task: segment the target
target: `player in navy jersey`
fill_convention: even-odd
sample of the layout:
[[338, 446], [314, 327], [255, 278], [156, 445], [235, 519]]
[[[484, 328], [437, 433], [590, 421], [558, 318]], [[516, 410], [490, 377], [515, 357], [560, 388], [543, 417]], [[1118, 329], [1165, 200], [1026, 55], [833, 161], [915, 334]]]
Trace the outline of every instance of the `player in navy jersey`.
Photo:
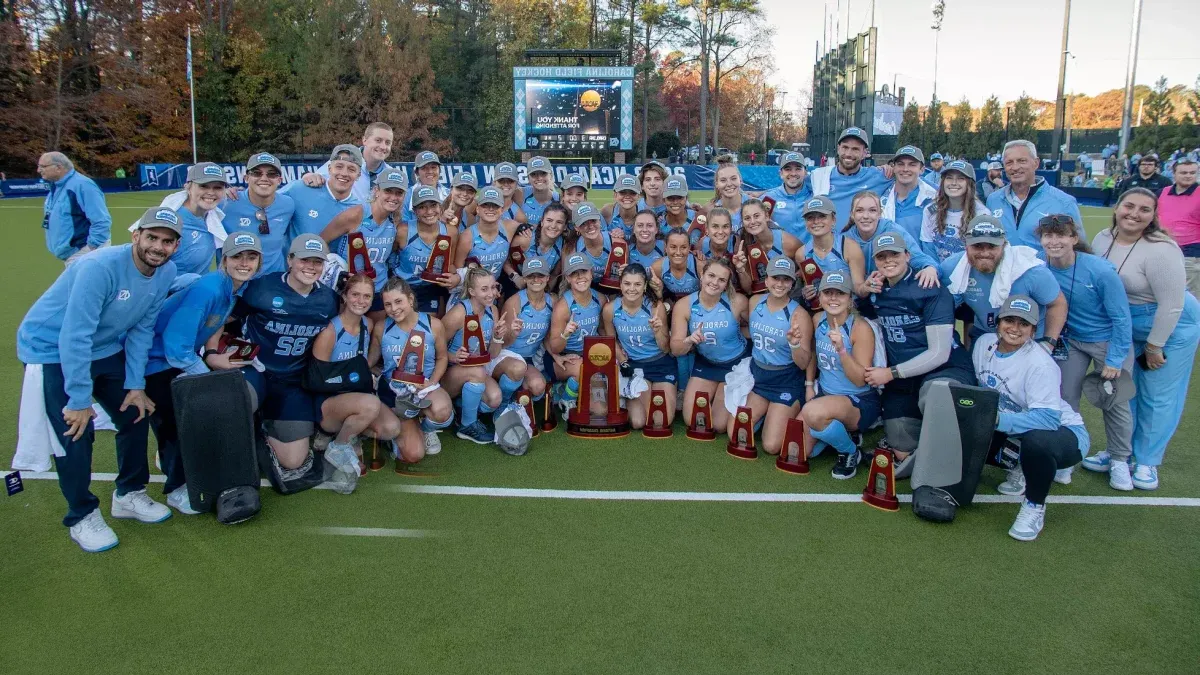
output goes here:
[[280, 191], [293, 199], [295, 206], [293, 218], [288, 231], [289, 240], [302, 234], [320, 234], [335, 220], [346, 222], [352, 227], [361, 222], [364, 210], [362, 202], [353, 195], [353, 188], [361, 173], [363, 158], [358, 148], [351, 145], [339, 145], [333, 149], [329, 162], [330, 179], [319, 187], [310, 187], [301, 181], [292, 181]]
[[[523, 251], [527, 259], [533, 257], [541, 258], [545, 264], [549, 276], [548, 287], [553, 287], [560, 274], [563, 254], [568, 245], [566, 231], [568, 222], [571, 216], [564, 204], [550, 204], [543, 212], [542, 218], [538, 225], [531, 228], [527, 226], [519, 228], [513, 239], [513, 245]], [[524, 281], [521, 276], [513, 274], [509, 279], [516, 289], [524, 288]]]
[[[665, 199], [665, 203], [662, 213], [658, 214], [660, 226], [660, 234], [664, 235], [669, 229], [678, 228], [688, 231], [699, 212], [689, 207], [687, 202], [688, 188], [686, 180], [683, 176], [674, 176], [667, 179], [664, 185], [663, 192]], [[698, 245], [700, 236], [700, 230], [690, 233], [692, 247]]]
[[736, 244], [732, 229], [732, 215], [728, 210], [721, 207], [717, 207], [710, 210], [707, 215], [706, 234], [700, 241], [698, 247], [698, 258], [701, 263], [717, 257], [722, 257], [731, 262], [736, 250]]
[[743, 292], [750, 293], [752, 283], [749, 266], [753, 264], [763, 265], [770, 259], [781, 256], [791, 259], [800, 247], [800, 241], [776, 226], [771, 222], [762, 202], [757, 199], [747, 199], [742, 206], [742, 227], [737, 244], [739, 255], [749, 258], [753, 244], [757, 243], [763, 252], [764, 257], [756, 261], [747, 260], [747, 266], [737, 268], [739, 284]]
[[619, 236], [628, 239], [632, 239], [632, 228], [638, 212], [641, 187], [636, 178], [629, 175], [623, 175], [618, 177], [614, 185], [614, 201], [604, 206], [602, 210], [603, 221], [610, 236]]
[[458, 236], [455, 252], [455, 268], [465, 268], [467, 259], [473, 259], [493, 277], [499, 277], [505, 268], [512, 239], [519, 225], [516, 221], [507, 221], [501, 220], [503, 201], [500, 191], [493, 187], [488, 187], [478, 193], [476, 208], [479, 220], [476, 224], [462, 231]]
[[[350, 446], [361, 460], [362, 454], [360, 435], [368, 433], [379, 441], [390, 441], [400, 433], [400, 421], [388, 406], [384, 406], [374, 393], [347, 392], [319, 397], [320, 420], [313, 446], [318, 449], [324, 446]], [[372, 348], [373, 321], [365, 315], [374, 306], [375, 282], [365, 275], [358, 274], [346, 278], [340, 292], [342, 303], [341, 310], [317, 336], [313, 347], [312, 358], [326, 362], [343, 362], [360, 356], [366, 364]]]
[[285, 259], [288, 237], [287, 230], [294, 216], [295, 204], [291, 197], [278, 193], [282, 179], [282, 166], [279, 160], [271, 154], [263, 152], [252, 155], [247, 162], [245, 199], [225, 199], [220, 207], [224, 215], [222, 222], [228, 236], [239, 232], [252, 232], [261, 240], [263, 249], [263, 263], [258, 275], [262, 276], [269, 273], [282, 273], [286, 268]]
[[448, 223], [456, 220], [460, 232], [466, 229], [477, 221], [476, 206], [476, 200], [479, 190], [478, 183], [473, 173], [465, 171], [456, 174], [452, 180], [450, 193], [443, 199], [441, 220]]
[[184, 230], [178, 248], [171, 259], [175, 263], [178, 274], [204, 274], [210, 270], [216, 253], [217, 244], [207, 222], [211, 213], [218, 222], [223, 215], [217, 208], [223, 197], [227, 186], [224, 169], [212, 162], [201, 162], [189, 168], [187, 182], [184, 187], [185, 200], [176, 210]]
[[[397, 225], [396, 234], [397, 253], [389, 260], [391, 276], [405, 280], [415, 295], [418, 311], [436, 313], [443, 310], [447, 292], [460, 284], [460, 279], [453, 266], [453, 243], [456, 230], [439, 221], [441, 213], [440, 202], [435, 189], [425, 186], [415, 188], [412, 200], [415, 204], [416, 224], [402, 223]], [[444, 242], [450, 255], [447, 266], [436, 283], [424, 280], [421, 275], [429, 265], [434, 247]], [[448, 241], [438, 242], [438, 236], [451, 237]]]
[[602, 275], [607, 264], [614, 242], [623, 242], [623, 238], [619, 236], [613, 239], [609, 232], [603, 231], [600, 211], [591, 202], [585, 202], [577, 207], [573, 215], [573, 221], [578, 238], [573, 250], [587, 259], [593, 271], [594, 278], [598, 281]]
[[653, 264], [651, 270], [653, 277], [651, 285], [661, 290], [664, 297], [670, 299], [677, 299], [696, 292], [700, 285], [698, 263], [690, 248], [687, 233], [679, 229], [670, 231], [665, 239], [665, 255]]
[[383, 319], [382, 290], [388, 279], [388, 269], [387, 262], [396, 249], [396, 222], [403, 206], [408, 184], [405, 172], [401, 169], [390, 169], [378, 178], [372, 193], [372, 199], [362, 223], [352, 227], [344, 221], [331, 223], [321, 234], [322, 238], [333, 246], [333, 242], [338, 242], [337, 253], [348, 263], [355, 252], [351, 251], [346, 234], [357, 232], [362, 235], [368, 261], [375, 274], [373, 299], [369, 310], [372, 321]]
[[898, 477], [906, 477], [911, 470], [911, 461], [903, 462], [916, 448], [920, 435], [921, 411], [918, 402], [929, 381], [950, 380], [971, 385], [976, 383], [969, 355], [953, 337], [954, 321], [953, 299], [944, 287], [922, 288], [909, 264], [909, 253], [903, 238], [890, 233], [876, 235], [874, 242], [874, 258], [878, 270], [885, 280], [884, 287], [858, 302], [863, 315], [877, 321], [883, 331], [888, 367], [868, 367], [865, 378], [868, 384], [883, 388], [881, 402], [887, 442], [902, 463], [897, 470]]
[[248, 284], [235, 310], [235, 317], [244, 318], [245, 337], [260, 348], [257, 359], [265, 369], [264, 373], [248, 366], [242, 371], [255, 393], [257, 409], [265, 422], [269, 444], [285, 474], [290, 470], [306, 470], [310, 461], [309, 442], [319, 415], [313, 396], [299, 385], [312, 348], [313, 340], [337, 313], [338, 300], [334, 291], [319, 282], [328, 250], [324, 241], [316, 235], [302, 235], [293, 240], [289, 250], [287, 273], [257, 278]]
[[523, 199], [523, 194], [517, 181], [517, 168], [512, 162], [501, 162], [494, 167], [493, 184], [499, 189], [506, 200], [502, 210], [503, 218], [509, 220], [514, 220], [525, 225], [528, 221], [520, 203]]
[[[767, 267], [767, 291], [750, 299], [748, 319], [749, 332], [753, 347], [751, 353], [751, 373], [754, 377], [754, 387], [744, 404], [751, 407], [756, 426], [762, 424], [762, 448], [769, 454], [778, 454], [781, 448], [787, 420], [795, 417], [804, 401], [803, 370], [807, 368], [812, 355], [813, 324], [809, 315], [790, 295], [795, 278], [795, 265], [790, 259], [780, 256], [769, 260]], [[735, 419], [729, 421], [729, 433], [732, 438]]]
[[735, 234], [741, 231], [741, 207], [747, 198], [742, 189], [742, 178], [737, 165], [731, 162], [725, 162], [720, 164], [716, 172], [714, 180], [715, 196], [706, 209], [711, 212], [713, 208], [720, 207], [728, 209], [731, 215], [732, 229]]
[[667, 207], [665, 199], [665, 183], [669, 177], [669, 172], [665, 165], [656, 160], [652, 160], [639, 167], [638, 180], [642, 194], [642, 199], [638, 206], [639, 210], [648, 209], [660, 217], [665, 213]]
[[747, 316], [747, 299], [732, 288], [733, 271], [728, 259], [713, 259], [706, 267], [702, 275], [699, 291], [676, 302], [671, 314], [671, 351], [678, 359], [692, 353], [694, 361], [685, 389], [683, 404], [684, 418], [690, 425], [694, 411], [693, 406], [697, 392], [703, 391], [711, 403], [711, 425], [719, 430], [728, 426], [729, 416], [724, 404], [725, 377], [747, 353], [748, 344], [742, 328]]
[[647, 282], [649, 275], [646, 269], [637, 263], [631, 263], [622, 270], [620, 281], [620, 296], [602, 309], [602, 320], [606, 333], [617, 336], [616, 358], [620, 364], [627, 364], [627, 368], [640, 369], [650, 386], [636, 398], [626, 401], [631, 428], [642, 429], [647, 422], [652, 391], [661, 391], [667, 403], [665, 426], [670, 426], [674, 418], [678, 382], [676, 360], [670, 353], [667, 310], [664, 304]]
[[[544, 342], [549, 333], [555, 298], [547, 292], [550, 267], [545, 259], [537, 257], [530, 257], [525, 260], [522, 270], [522, 289], [507, 300], [503, 308], [504, 315], [515, 317], [505, 339], [505, 348], [519, 355], [529, 367], [525, 371], [524, 386], [535, 400], [540, 399], [546, 391], [548, 377], [552, 375], [545, 357]], [[543, 214], [542, 226], [546, 223], [549, 214]]]
[[861, 458], [860, 435], [850, 436], [869, 428], [880, 417], [880, 393], [865, 382], [865, 371], [872, 365], [875, 347], [875, 333], [868, 321], [854, 315], [854, 296], [851, 280], [844, 274], [835, 272], [822, 277], [820, 288], [820, 299], [822, 310], [813, 315], [815, 356], [808, 365], [806, 376], [806, 402], [800, 413], [806, 427], [806, 455], [815, 457], [826, 445], [838, 452], [838, 460], [831, 473], [835, 479], [848, 479], [854, 476]]
[[630, 263], [637, 263], [648, 269], [664, 256], [665, 252], [664, 244], [659, 239], [659, 229], [656, 216], [652, 211], [646, 209], [639, 212], [633, 224], [632, 242], [629, 248], [628, 259]]
[[442, 451], [438, 431], [449, 426], [453, 420], [453, 404], [447, 392], [440, 385], [448, 364], [447, 341], [443, 324], [436, 317], [418, 310], [416, 296], [406, 281], [392, 277], [384, 287], [383, 300], [386, 318], [374, 325], [369, 358], [371, 365], [380, 369], [377, 393], [384, 407], [395, 410], [397, 396], [392, 381], [399, 362], [414, 333], [418, 333], [424, 346], [422, 362], [409, 365], [425, 379], [415, 386], [422, 400], [429, 403], [419, 411], [407, 405], [402, 414], [397, 416], [401, 421], [401, 431], [395, 442], [398, 466], [419, 461], [426, 455], [434, 455]]
[[566, 383], [565, 390], [577, 393], [579, 388], [578, 380], [585, 336], [602, 334], [600, 315], [606, 300], [591, 287], [593, 278], [591, 263], [581, 254], [573, 253], [565, 258], [563, 270], [563, 287], [554, 306], [549, 334], [545, 343], [545, 347], [553, 362], [555, 380]]
[[559, 195], [554, 186], [551, 163], [546, 157], [536, 156], [531, 158], [527, 164], [527, 177], [530, 185], [525, 188], [522, 207], [530, 224], [536, 225], [540, 220], [544, 208], [551, 203], [559, 199]]

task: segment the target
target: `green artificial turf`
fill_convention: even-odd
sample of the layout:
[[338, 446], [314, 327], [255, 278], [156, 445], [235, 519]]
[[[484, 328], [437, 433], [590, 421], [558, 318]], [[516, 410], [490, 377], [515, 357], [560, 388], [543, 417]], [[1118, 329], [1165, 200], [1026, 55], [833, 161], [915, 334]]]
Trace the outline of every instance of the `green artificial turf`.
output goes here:
[[[678, 421], [673, 439], [583, 441], [559, 431], [536, 438], [527, 457], [515, 458], [443, 435], [445, 451], [423, 463], [434, 477], [400, 477], [388, 470], [370, 474], [351, 497], [320, 489], [285, 498], [262, 489], [263, 512], [249, 523], [227, 528], [209, 517], [176, 517], [156, 526], [109, 519], [122, 544], [104, 555], [83, 555], [61, 527], [63, 501], [53, 481], [29, 480], [23, 493], [0, 499], [0, 575], [6, 589], [0, 625], [6, 672], [19, 673], [636, 672], [1000, 672], [1195, 672], [1200, 640], [1200, 509], [1185, 507], [1050, 505], [1044, 534], [1034, 543], [1020, 544], [1005, 535], [1017, 508], [1012, 504], [975, 504], [943, 526], [857, 504], [613, 501], [508, 498], [411, 494], [407, 485], [446, 485], [570, 489], [855, 494], [863, 488], [866, 470], [852, 481], [834, 481], [831, 456], [814, 458], [810, 476], [784, 475], [764, 457], [752, 463], [728, 458], [722, 442], [685, 441]], [[41, 200], [4, 200], [0, 215], [17, 253], [0, 273], [7, 291], [0, 299], [0, 388], [0, 444], [14, 448], [21, 375], [12, 340], [21, 315], [62, 268], [41, 245]], [[1194, 404], [1169, 448], [1157, 497], [1200, 497]], [[1079, 470], [1070, 486], [1053, 485], [1052, 495], [1115, 495], [1101, 475]], [[116, 223], [129, 223], [162, 193], [109, 195]], [[422, 537], [363, 537], [328, 534], [324, 527], [414, 529]], [[113, 434], [101, 432], [95, 445], [95, 471], [115, 471]], [[1095, 448], [1104, 446], [1099, 414], [1084, 406]], [[992, 495], [1003, 474], [987, 468], [979, 492]], [[1092, 233], [1106, 223], [1106, 210], [1083, 209]], [[113, 484], [97, 481], [93, 486], [107, 514]]]

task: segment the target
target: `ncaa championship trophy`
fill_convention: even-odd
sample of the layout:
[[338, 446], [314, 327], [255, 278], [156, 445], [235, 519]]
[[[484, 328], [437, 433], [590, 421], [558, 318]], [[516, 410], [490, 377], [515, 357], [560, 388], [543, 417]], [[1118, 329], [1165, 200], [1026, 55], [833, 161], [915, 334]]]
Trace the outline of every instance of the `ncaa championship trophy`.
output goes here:
[[805, 451], [805, 433], [803, 420], [798, 419], [788, 419], [786, 428], [783, 445], [776, 461], [776, 468], [787, 473], [805, 475], [809, 473], [810, 469]]
[[438, 281], [442, 275], [447, 273], [451, 267], [451, 237], [447, 235], [438, 235], [431, 248], [432, 252], [424, 270], [420, 273], [420, 277], [425, 281], [434, 282]]
[[710, 395], [703, 391], [698, 391], [694, 394], [692, 406], [692, 418], [689, 423], [685, 434], [689, 439], [708, 441], [714, 440], [717, 433], [713, 426]]
[[620, 292], [620, 272], [626, 265], [628, 261], [628, 244], [622, 240], [613, 240], [611, 246], [611, 251], [604, 268], [603, 274], [597, 285], [602, 289], [611, 293]]
[[348, 251], [347, 262], [349, 275], [363, 274], [374, 280], [376, 274], [375, 270], [371, 263], [365, 243], [365, 239], [361, 232], [354, 232], [347, 235]]
[[424, 356], [426, 346], [425, 332], [415, 330], [409, 334], [409, 338], [396, 362], [391, 379], [407, 384], [424, 385], [425, 379], [423, 372]]
[[[580, 376], [580, 390], [576, 406], [567, 416], [567, 430], [569, 435], [590, 438], [613, 438], [625, 436], [629, 433], [627, 412], [619, 407], [619, 368], [615, 358], [616, 338], [611, 336], [589, 336], [584, 339], [583, 358]], [[593, 401], [597, 405], [594, 412]]]
[[706, 234], [706, 217], [702, 214], [697, 214], [693, 219], [687, 230], [690, 245], [694, 247], [698, 246], [700, 242]]
[[899, 510], [899, 503], [895, 493], [894, 464], [894, 457], [891, 451], [877, 449], [871, 462], [867, 484], [863, 492], [862, 498], [865, 503], [876, 508], [886, 511], [894, 512]]
[[[798, 271], [804, 284], [815, 288], [819, 287], [820, 281], [823, 277], [823, 273], [821, 269], [814, 259], [810, 257], [805, 259], [800, 263]], [[808, 306], [813, 311], [820, 310], [820, 300], [819, 294], [806, 302]]]
[[519, 275], [521, 272], [521, 267], [525, 260], [525, 253], [517, 245], [510, 245], [508, 256], [508, 260]]
[[727, 453], [736, 458], [750, 460], [756, 459], [758, 455], [754, 439], [754, 431], [752, 415], [752, 408], [745, 406], [739, 406], [734, 418], [734, 428], [727, 444]]
[[489, 363], [491, 358], [487, 343], [483, 334], [480, 315], [474, 314], [468, 314], [464, 317], [463, 336], [463, 346], [470, 354], [467, 358], [461, 361], [459, 365], [474, 366], [483, 365]]
[[750, 276], [752, 293], [760, 293], [766, 290], [765, 282], [768, 261], [767, 252], [761, 243], [747, 234], [744, 239], [747, 264]]
[[776, 206], [776, 201], [773, 197], [767, 196], [761, 197], [761, 199], [768, 221], [773, 220], [773, 213]]
[[672, 428], [667, 422], [667, 403], [664, 391], [654, 388], [651, 392], [650, 404], [645, 425], [643, 429], [643, 436], [649, 438], [667, 438], [672, 436]]
[[221, 353], [230, 353], [230, 361], [253, 361], [259, 352], [259, 347], [249, 342], [246, 338], [228, 333], [223, 333], [219, 339], [217, 351]]

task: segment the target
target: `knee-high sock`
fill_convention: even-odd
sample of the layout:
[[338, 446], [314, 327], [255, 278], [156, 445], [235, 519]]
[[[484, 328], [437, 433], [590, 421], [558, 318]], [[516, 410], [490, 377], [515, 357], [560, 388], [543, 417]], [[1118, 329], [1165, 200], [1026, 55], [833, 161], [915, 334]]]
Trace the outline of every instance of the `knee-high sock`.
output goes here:
[[485, 401], [481, 400], [478, 407], [478, 412], [483, 413], [493, 413], [496, 409], [487, 404]]
[[476, 422], [485, 389], [484, 383], [474, 382], [468, 382], [463, 385], [461, 393], [461, 425], [465, 427]]
[[498, 380], [499, 387], [501, 391], [501, 403], [511, 400], [514, 393], [520, 386], [521, 382], [513, 380], [503, 373]]
[[834, 420], [822, 430], [818, 430], [810, 428], [811, 435], [815, 438], [824, 441], [840, 453], [845, 454], [853, 453], [856, 448], [855, 444], [842, 422], [837, 420]]
[[450, 416], [443, 422], [436, 422], [424, 417], [420, 424], [423, 432], [435, 432], [448, 427], [453, 423], [455, 417], [452, 411]]

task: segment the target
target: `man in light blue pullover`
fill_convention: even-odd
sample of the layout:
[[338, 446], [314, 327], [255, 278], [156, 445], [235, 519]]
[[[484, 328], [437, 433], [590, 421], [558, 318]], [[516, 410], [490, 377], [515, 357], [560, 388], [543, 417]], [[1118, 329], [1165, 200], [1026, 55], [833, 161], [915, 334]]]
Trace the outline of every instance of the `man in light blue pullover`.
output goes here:
[[51, 253], [68, 264], [87, 253], [108, 244], [111, 237], [111, 219], [103, 193], [93, 180], [77, 172], [70, 159], [60, 152], [47, 152], [38, 159], [38, 174], [51, 186], [44, 204], [43, 226], [47, 247]]
[[[1041, 253], [1042, 247], [1038, 237], [1034, 234], [1040, 219], [1050, 214], [1063, 214], [1071, 216], [1077, 225], [1083, 222], [1076, 199], [1049, 184], [1035, 174], [1040, 164], [1034, 143], [1026, 140], [1015, 140], [1006, 143], [1002, 154], [1004, 170], [1010, 181], [1008, 185], [991, 193], [985, 202], [992, 215], [1000, 220], [1011, 244], [1028, 246]], [[1086, 240], [1086, 235], [1081, 231], [1077, 234], [1081, 240]]]
[[760, 197], [770, 197], [776, 201], [771, 219], [784, 230], [807, 244], [811, 242], [811, 236], [807, 230], [803, 214], [804, 203], [812, 196], [811, 189], [807, 182], [807, 168], [804, 156], [797, 152], [786, 152], [780, 159], [780, 169], [781, 185], [765, 191]]
[[145, 369], [157, 319], [177, 270], [170, 259], [177, 247], [182, 230], [179, 217], [171, 208], [153, 207], [140, 218], [130, 244], [94, 252], [70, 266], [32, 306], [17, 330], [18, 360], [42, 374], [43, 402], [54, 442], [62, 444], [55, 457], [59, 483], [69, 508], [63, 523], [70, 528], [70, 537], [89, 553], [116, 547], [118, 539], [99, 513], [99, 500], [89, 490], [94, 431], [91, 424], [93, 396], [109, 414], [117, 426], [118, 476], [112, 502], [113, 517], [134, 518], [142, 522], [159, 522], [171, 516], [169, 508], [149, 498], [144, 489], [148, 480], [147, 447], [148, 416], [155, 408], [145, 392]]

